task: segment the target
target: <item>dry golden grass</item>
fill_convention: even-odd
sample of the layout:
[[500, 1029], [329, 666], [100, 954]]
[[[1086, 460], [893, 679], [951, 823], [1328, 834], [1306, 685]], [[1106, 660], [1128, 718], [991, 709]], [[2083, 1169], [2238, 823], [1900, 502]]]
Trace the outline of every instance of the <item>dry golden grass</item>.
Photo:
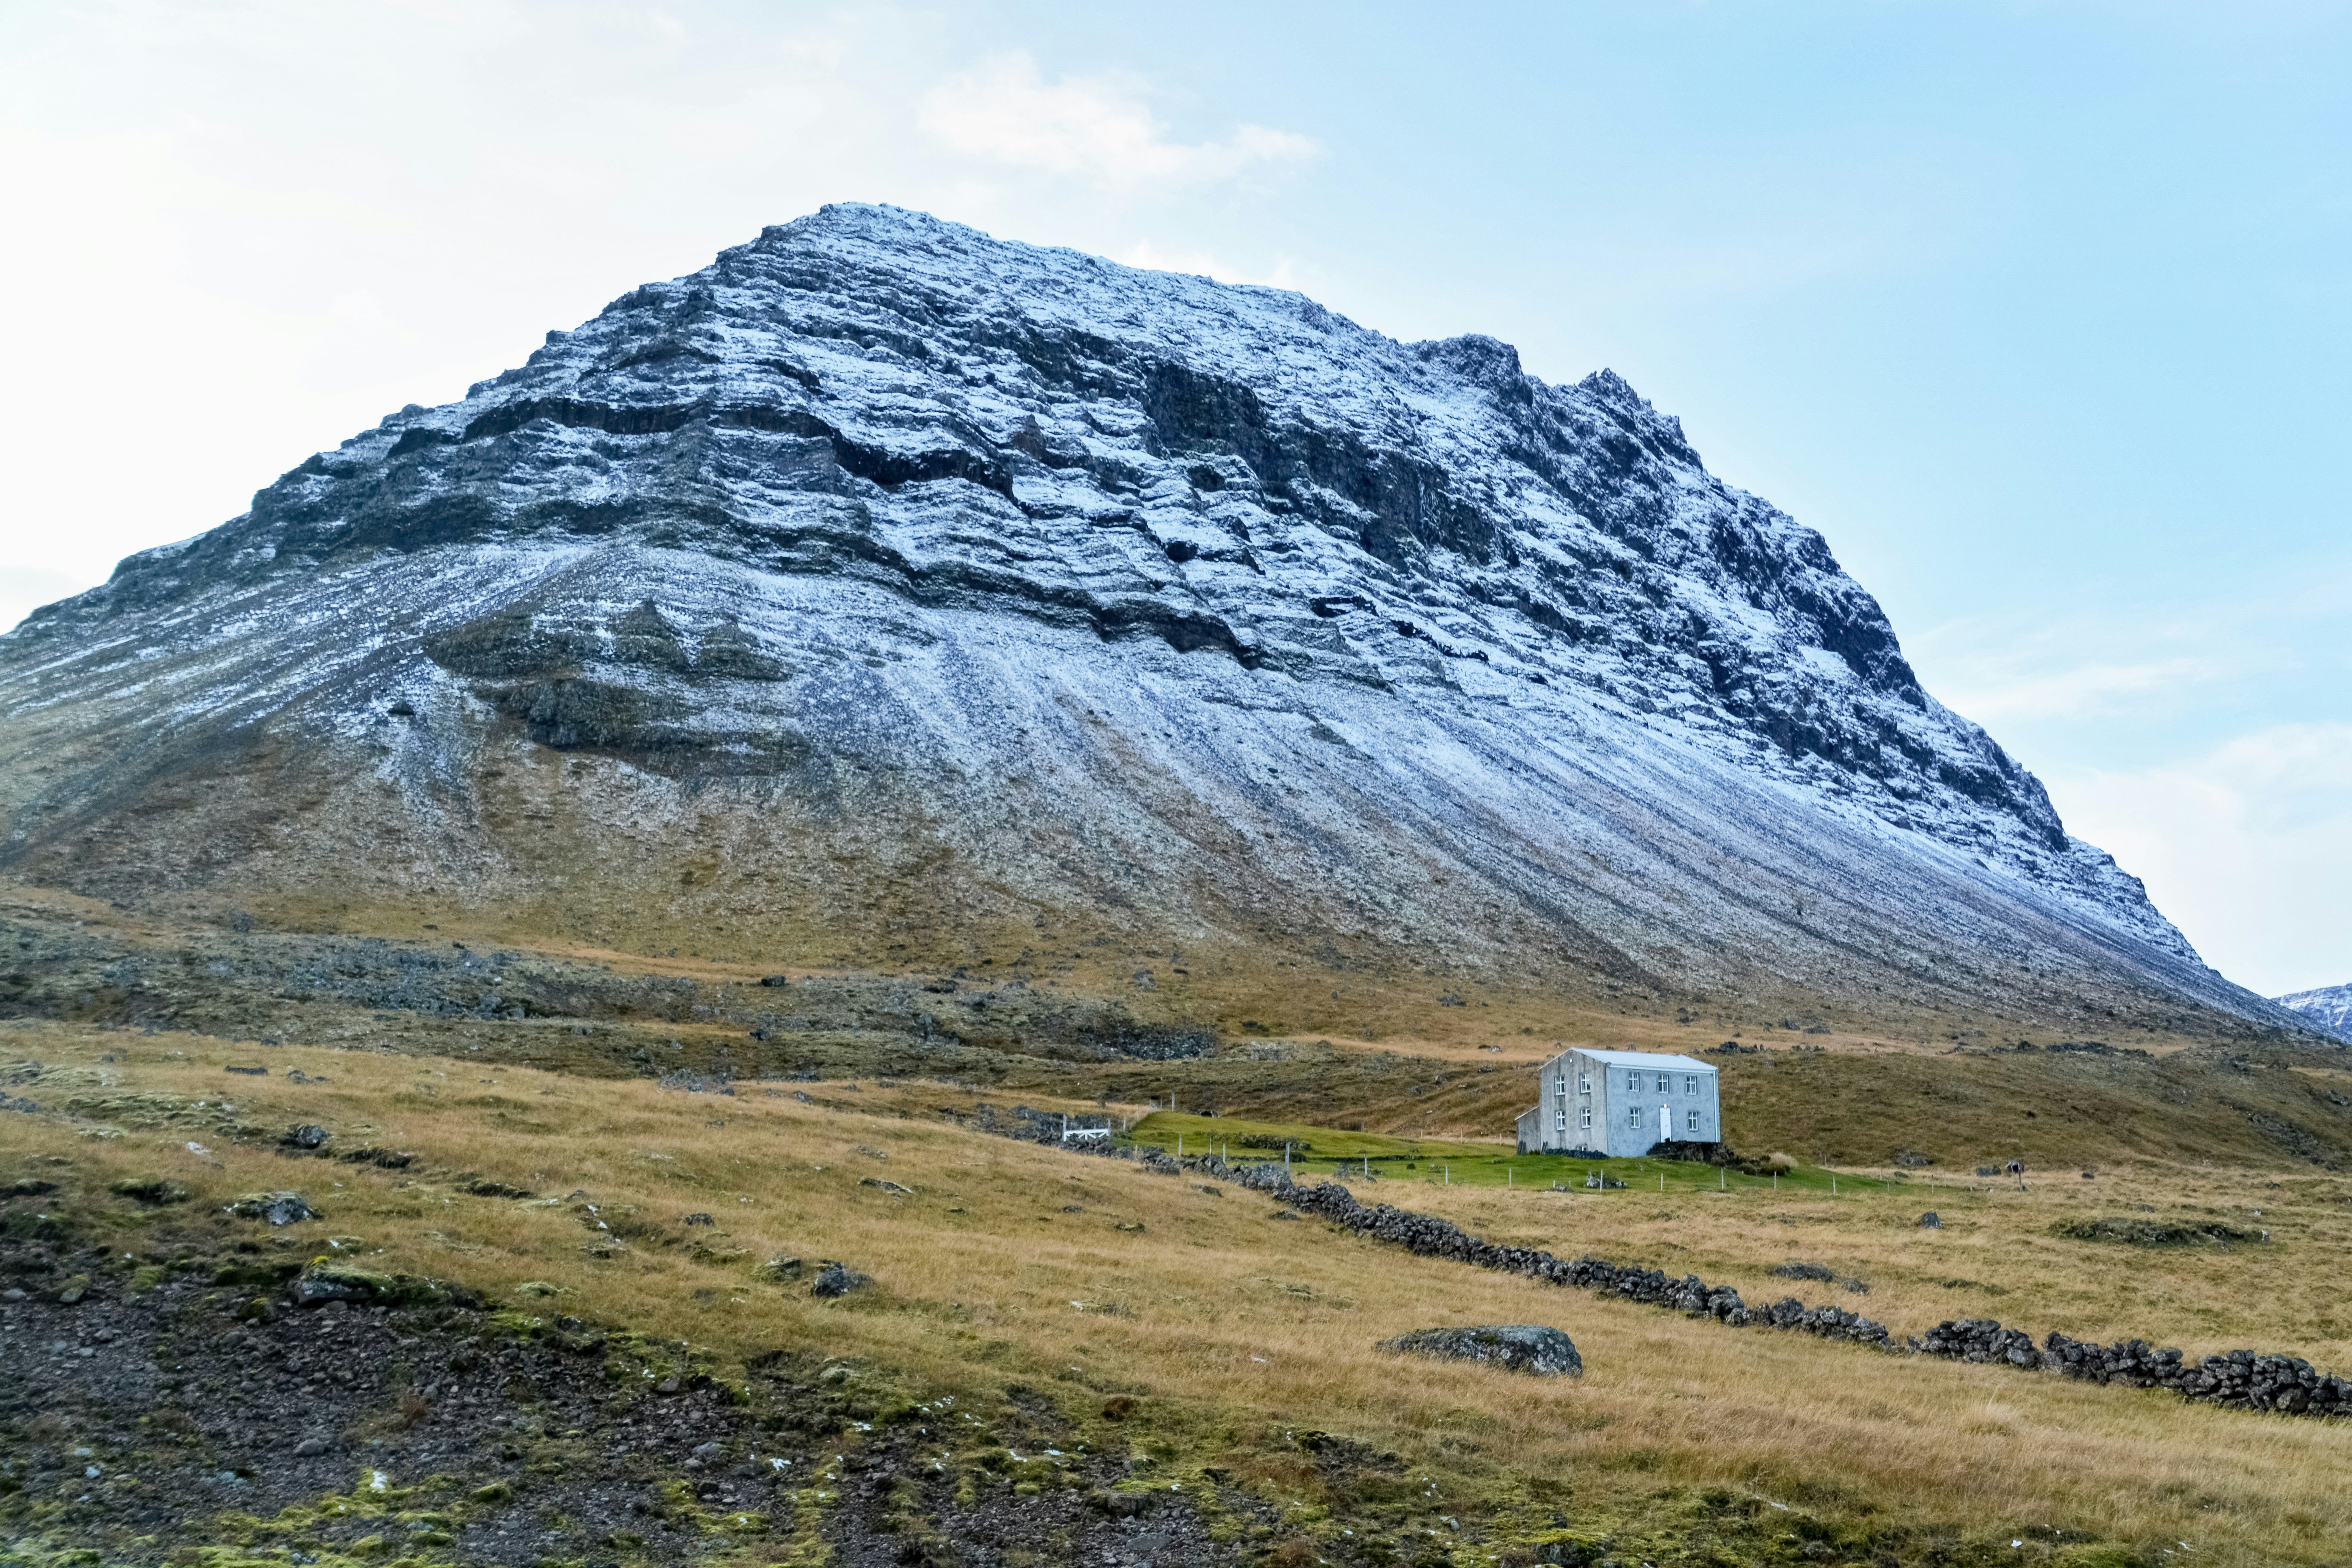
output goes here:
[[[920, 1390], [950, 1391], [1029, 1383], [1081, 1416], [1115, 1393], [1142, 1397], [1126, 1440], [1168, 1447], [1172, 1464], [1228, 1462], [1262, 1494], [1324, 1509], [1312, 1468], [1284, 1464], [1257, 1436], [1309, 1426], [1399, 1450], [1436, 1489], [1416, 1505], [1434, 1518], [1563, 1488], [1570, 1515], [1638, 1519], [1663, 1484], [1719, 1485], [1832, 1518], [1906, 1521], [1983, 1539], [2057, 1529], [2158, 1547], [2185, 1540], [2200, 1563], [2317, 1562], [2352, 1548], [2352, 1426], [2193, 1407], [2168, 1395], [1870, 1352], [1762, 1331], [1740, 1331], [1384, 1248], [1315, 1223], [1277, 1223], [1266, 1199], [1115, 1162], [953, 1131], [934, 1115], [974, 1098], [945, 1085], [808, 1085], [818, 1104], [745, 1085], [730, 1099], [453, 1060], [299, 1047], [238, 1049], [195, 1037], [89, 1034], [46, 1024], [0, 1034], [0, 1047], [58, 1072], [23, 1092], [77, 1108], [82, 1125], [11, 1115], [4, 1125], [10, 1162], [68, 1160], [92, 1192], [126, 1174], [176, 1176], [210, 1203], [252, 1189], [297, 1185], [327, 1213], [299, 1241], [356, 1236], [366, 1265], [456, 1278], [520, 1303], [525, 1281], [563, 1291], [540, 1308], [697, 1340], [730, 1357], [789, 1348], [872, 1359]], [[1382, 1183], [1378, 1194], [1507, 1238], [1698, 1272], [1765, 1300], [1783, 1292], [1765, 1270], [1794, 1255], [1868, 1277], [1870, 1296], [1843, 1299], [1907, 1331], [1969, 1309], [2033, 1328], [2294, 1350], [2341, 1367], [2341, 1328], [2319, 1319], [2346, 1237], [2343, 1185], [2316, 1177], [2252, 1191], [2150, 1167], [2017, 1194], [1937, 1194], [1947, 1231], [1917, 1231], [1918, 1203], [1529, 1194]], [[2155, 1255], [2055, 1240], [2053, 1221], [2140, 1200], [2263, 1208], [2276, 1238], [2268, 1248]], [[1538, 1383], [1481, 1369], [1396, 1360], [1374, 1342], [1413, 1328], [1516, 1321], [1565, 1327], [1587, 1358], [1580, 1383]], [[231, 1121], [263, 1129], [320, 1121], [339, 1141], [413, 1149], [436, 1177], [284, 1159], [212, 1131], [225, 1095]], [[553, 1195], [583, 1188], [628, 1247], [604, 1259], [572, 1209], [467, 1196], [446, 1179], [459, 1169]], [[755, 1281], [751, 1265], [775, 1256], [844, 1259], [877, 1285], [835, 1303]], [[1998, 1300], [1933, 1283], [1955, 1276], [2004, 1287]], [[696, 1242], [746, 1249], [734, 1260], [697, 1260]], [[120, 1213], [125, 1251], [153, 1215]], [[260, 1059], [270, 1078], [226, 1077], [225, 1064]], [[289, 1067], [331, 1081], [290, 1085]]]
[[[2116, 1053], [1997, 1050], [2000, 1039], [1977, 1039], [1964, 1051], [1913, 1035], [1805, 1034], [1751, 1026], [1743, 1035], [1769, 1052], [1720, 1057], [1729, 1140], [1743, 1152], [1784, 1148], [1814, 1163], [1876, 1166], [1906, 1149], [1936, 1156], [1948, 1170], [2021, 1156], [2032, 1165], [2192, 1156], [2235, 1167], [2294, 1168], [2312, 1153], [2352, 1155], [2352, 1079], [2340, 1052], [2276, 1041], [2223, 1050], [2170, 1035], [2118, 1034]], [[1074, 1064], [1023, 1055], [1018, 1043], [992, 1035], [969, 1069], [925, 1056], [929, 1038], [881, 1030], [858, 1038], [841, 1016], [748, 1045], [742, 1023], [645, 1024], [682, 1045], [673, 1065], [707, 1071], [970, 1071], [1002, 1081], [1007, 1091], [1141, 1100], [1177, 1094], [1183, 1108], [1437, 1138], [1497, 1138], [1533, 1100], [1536, 1064], [1564, 1044], [1703, 1051], [1728, 1032], [1718, 1021], [1644, 1016], [1498, 989], [1491, 1005], [1436, 1007], [1426, 979], [1356, 975], [1344, 987], [1381, 1021], [1377, 1042], [1342, 1032], [1282, 1038], [1232, 1030], [1215, 1058]], [[63, 949], [86, 936], [134, 950], [147, 961], [141, 994], [125, 1001], [95, 969], [56, 989], [47, 1006], [68, 1016], [149, 1016], [163, 1002], [200, 1026], [448, 1053], [478, 1041], [490, 1054], [598, 1076], [641, 1070], [628, 1011], [509, 1022], [373, 1009], [334, 995], [297, 999], [207, 994], [207, 966], [189, 963], [191, 952], [218, 952], [225, 932], [0, 879], [0, 913]], [[1305, 994], [1324, 983], [1270, 952], [1190, 959], [1194, 975], [1146, 992], [1119, 972], [1154, 962], [1120, 946], [1042, 949], [1022, 991], [1004, 986], [1018, 966], [976, 970], [955, 984], [1004, 1000], [1041, 996], [1081, 1007], [1109, 1005], [1142, 1021], [1245, 1022], [1265, 990]], [[725, 958], [586, 946], [561, 931], [444, 910], [434, 922], [371, 905], [342, 911], [362, 929], [539, 953], [654, 982], [675, 975], [713, 984], [823, 972], [904, 994], [919, 971], [814, 971], [803, 959], [744, 948]]]
[[[2241, 1347], [2300, 1355], [2330, 1371], [2352, 1370], [2352, 1317], [2337, 1279], [2338, 1262], [2352, 1245], [2352, 1184], [2338, 1176], [2205, 1171], [2148, 1164], [2103, 1171], [2091, 1182], [2072, 1170], [2031, 1173], [2023, 1192], [2006, 1180], [1906, 1179], [1897, 1189], [1849, 1185], [1839, 1198], [1786, 1184], [1777, 1193], [1755, 1186], [1727, 1193], [1628, 1190], [1559, 1194], [1381, 1182], [1380, 1199], [1451, 1218], [1473, 1232], [1572, 1257], [1585, 1252], [1730, 1285], [1752, 1303], [1792, 1294], [1810, 1300], [1828, 1299], [1912, 1334], [1947, 1318], [1995, 1318], [2041, 1337], [2051, 1330], [2102, 1342], [2133, 1336], [2200, 1355]], [[2269, 1232], [2268, 1242], [2151, 1247], [2079, 1240], [2053, 1234], [2063, 1223], [2104, 1215]], [[1816, 1262], [1870, 1286], [1866, 1294], [1773, 1277], [1771, 1268], [1790, 1261]], [[1943, 1228], [1923, 1229], [1916, 1221], [1932, 1209]]]

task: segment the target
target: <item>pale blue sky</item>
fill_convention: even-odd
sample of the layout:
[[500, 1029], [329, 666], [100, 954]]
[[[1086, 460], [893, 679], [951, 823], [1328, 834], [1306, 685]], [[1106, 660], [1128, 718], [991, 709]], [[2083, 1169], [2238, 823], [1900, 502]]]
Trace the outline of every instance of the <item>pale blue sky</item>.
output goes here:
[[2314, 5], [1562, 5], [1469, 7], [1056, 5], [882, 6], [172, 2], [16, 8], [0, 19], [0, 189], [18, 239], [0, 259], [16, 337], [0, 416], [12, 497], [0, 521], [0, 617], [100, 577], [116, 556], [229, 517], [257, 485], [404, 402], [446, 400], [643, 279], [688, 271], [759, 228], [835, 199], [894, 200], [1025, 239], [1297, 288], [1400, 338], [1489, 331], [1553, 380], [1611, 364], [1684, 424], [1712, 468], [1811, 522], [1886, 605], [1926, 680], [2043, 776], [2074, 830], [2113, 849], [2223, 973], [2267, 992], [2352, 980], [2352, 509], [2339, 478], [2352, 345], [2352, 8]]

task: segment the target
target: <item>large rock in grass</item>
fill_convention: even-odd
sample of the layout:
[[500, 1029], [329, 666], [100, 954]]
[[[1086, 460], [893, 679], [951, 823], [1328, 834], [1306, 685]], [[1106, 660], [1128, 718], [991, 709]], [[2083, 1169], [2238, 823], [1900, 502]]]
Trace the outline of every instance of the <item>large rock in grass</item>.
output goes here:
[[322, 1217], [298, 1192], [280, 1191], [246, 1194], [226, 1206], [226, 1212], [236, 1217], [264, 1220], [274, 1227]]
[[1581, 1376], [1581, 1357], [1567, 1333], [1550, 1327], [1521, 1324], [1423, 1330], [1381, 1342], [1381, 1349], [1436, 1358], [1496, 1363], [1512, 1370], [1540, 1376]]
[[838, 1298], [872, 1283], [870, 1276], [849, 1269], [838, 1261], [825, 1260], [810, 1288], [810, 1295], [820, 1298]]
[[335, 1300], [352, 1304], [401, 1307], [433, 1304], [449, 1299], [452, 1293], [438, 1281], [404, 1273], [383, 1274], [341, 1264], [321, 1262], [311, 1264], [295, 1282], [295, 1300], [303, 1306], [323, 1306]]

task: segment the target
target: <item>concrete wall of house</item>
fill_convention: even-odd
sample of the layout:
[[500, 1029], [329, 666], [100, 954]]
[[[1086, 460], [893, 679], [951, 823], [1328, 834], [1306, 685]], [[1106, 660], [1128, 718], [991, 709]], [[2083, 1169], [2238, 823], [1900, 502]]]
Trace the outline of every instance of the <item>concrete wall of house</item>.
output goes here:
[[1722, 1138], [1718, 1075], [1714, 1068], [1659, 1056], [1649, 1061], [1605, 1060], [1574, 1048], [1547, 1062], [1540, 1072], [1538, 1105], [1518, 1120], [1519, 1146], [1528, 1151], [1596, 1151], [1616, 1157], [1638, 1156], [1661, 1141], [1717, 1142]]
[[1598, 1149], [1606, 1153], [1618, 1153], [1618, 1141], [1612, 1142], [1611, 1131], [1618, 1120], [1612, 1113], [1621, 1097], [1612, 1091], [1618, 1087], [1611, 1082], [1604, 1064], [1580, 1052], [1576, 1052], [1574, 1067], [1580, 1082], [1589, 1080], [1592, 1089], [1593, 1117], [1589, 1137], [1581, 1146]]
[[1713, 1069], [1679, 1065], [1630, 1066], [1618, 1061], [1601, 1067], [1608, 1087], [1609, 1111], [1606, 1150], [1613, 1155], [1636, 1156], [1663, 1141], [1716, 1142], [1721, 1139], [1718, 1076]]
[[1539, 1077], [1540, 1095], [1538, 1110], [1538, 1138], [1534, 1145], [1547, 1152], [1597, 1150], [1605, 1089], [1591, 1064], [1578, 1051], [1570, 1051], [1546, 1063]]

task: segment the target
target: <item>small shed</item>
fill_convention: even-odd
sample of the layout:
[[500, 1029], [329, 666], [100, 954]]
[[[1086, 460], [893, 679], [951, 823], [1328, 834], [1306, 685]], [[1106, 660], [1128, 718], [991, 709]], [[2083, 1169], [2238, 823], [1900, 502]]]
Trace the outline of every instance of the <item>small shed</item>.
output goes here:
[[1717, 1068], [1695, 1058], [1676, 1054], [1576, 1048], [1553, 1058], [1540, 1069], [1538, 1103], [1517, 1119], [1517, 1143], [1520, 1153], [1561, 1152], [1593, 1157], [1635, 1157], [1665, 1142], [1717, 1142], [1722, 1141]]

